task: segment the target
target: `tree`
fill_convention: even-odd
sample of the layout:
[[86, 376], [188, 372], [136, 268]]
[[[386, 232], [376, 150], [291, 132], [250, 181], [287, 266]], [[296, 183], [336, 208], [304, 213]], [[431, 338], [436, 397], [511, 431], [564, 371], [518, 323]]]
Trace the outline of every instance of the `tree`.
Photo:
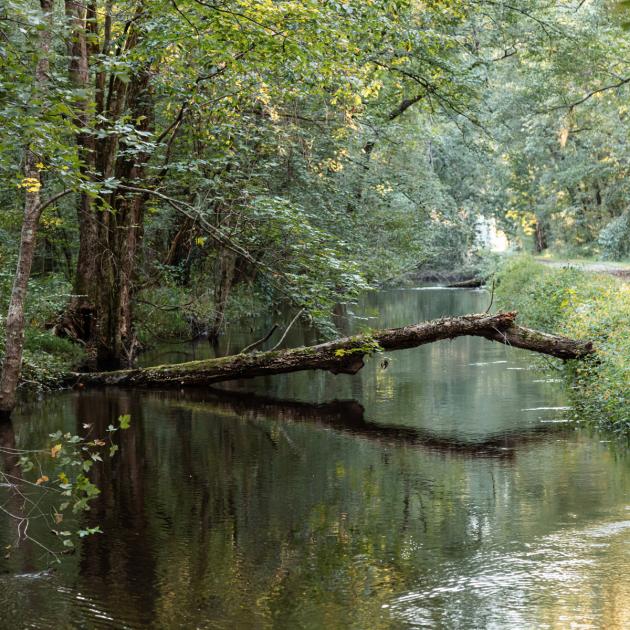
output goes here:
[[[24, 193], [23, 217], [17, 266], [10, 298], [6, 324], [4, 355], [0, 377], [0, 415], [9, 416], [16, 403], [16, 393], [21, 371], [25, 324], [24, 311], [31, 268], [35, 252], [35, 241], [39, 222], [43, 209], [59, 197], [58, 195], [44, 202], [41, 199], [42, 178], [41, 172], [44, 167], [36, 136], [27, 139], [24, 154], [24, 176], [20, 183]], [[35, 51], [36, 61], [33, 76], [34, 82], [31, 97], [36, 100], [45, 98], [45, 91], [50, 65], [49, 57], [51, 50], [51, 25], [53, 6], [53, 0], [40, 0], [42, 19], [39, 25]]]

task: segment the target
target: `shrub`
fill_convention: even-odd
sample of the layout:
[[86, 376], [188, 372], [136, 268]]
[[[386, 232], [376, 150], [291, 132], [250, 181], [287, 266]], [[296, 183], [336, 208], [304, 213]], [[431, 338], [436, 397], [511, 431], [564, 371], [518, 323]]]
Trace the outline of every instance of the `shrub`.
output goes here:
[[615, 218], [602, 229], [599, 235], [598, 241], [602, 252], [602, 257], [606, 260], [617, 260], [627, 258], [630, 254], [630, 211], [626, 211], [620, 216]]
[[570, 384], [575, 407], [579, 417], [592, 421], [601, 426], [620, 431], [630, 431], [630, 416], [628, 406], [628, 394], [630, 387], [630, 286], [613, 277], [585, 272], [572, 268], [547, 268], [528, 257], [516, 257], [508, 260], [498, 274], [496, 296], [499, 307], [519, 310], [519, 321], [530, 326], [576, 338], [591, 339], [595, 344], [598, 353], [588, 360], [567, 362], [562, 368]]

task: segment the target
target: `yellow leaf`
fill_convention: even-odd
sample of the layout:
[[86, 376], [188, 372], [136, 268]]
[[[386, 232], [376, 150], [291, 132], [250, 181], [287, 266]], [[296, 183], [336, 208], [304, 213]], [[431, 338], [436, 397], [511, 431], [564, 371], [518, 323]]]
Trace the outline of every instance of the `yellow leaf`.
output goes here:
[[35, 193], [39, 191], [41, 187], [41, 183], [38, 178], [30, 177], [25, 177], [18, 185], [18, 187], [24, 188], [30, 193]]
[[36, 485], [40, 485], [43, 483], [47, 482], [49, 479], [49, 477], [45, 475], [43, 475], [37, 479], [36, 484]]
[[51, 449], [51, 456], [52, 458], [56, 458], [60, 452], [62, 448], [62, 444], [55, 444]]

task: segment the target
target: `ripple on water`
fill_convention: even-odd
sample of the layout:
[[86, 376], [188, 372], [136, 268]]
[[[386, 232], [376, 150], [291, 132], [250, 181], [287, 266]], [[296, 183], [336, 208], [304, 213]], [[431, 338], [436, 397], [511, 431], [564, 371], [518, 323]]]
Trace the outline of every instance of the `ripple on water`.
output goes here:
[[[429, 619], [438, 626], [483, 627], [553, 628], [561, 618], [573, 628], [630, 628], [630, 608], [620, 607], [618, 603], [630, 601], [630, 558], [628, 551], [630, 520], [622, 520], [569, 529], [546, 536], [524, 545], [515, 553], [503, 548], [481, 552], [470, 558], [467, 567], [453, 564], [444, 574], [439, 583], [397, 597], [391, 606], [397, 617], [408, 623], [410, 627], [424, 627]], [[427, 602], [445, 597], [437, 618], [435, 606], [428, 606]], [[608, 609], [616, 604], [618, 609], [612, 618]], [[616, 591], [613, 602], [608, 601], [607, 594]], [[609, 584], [603, 588], [602, 580]]]

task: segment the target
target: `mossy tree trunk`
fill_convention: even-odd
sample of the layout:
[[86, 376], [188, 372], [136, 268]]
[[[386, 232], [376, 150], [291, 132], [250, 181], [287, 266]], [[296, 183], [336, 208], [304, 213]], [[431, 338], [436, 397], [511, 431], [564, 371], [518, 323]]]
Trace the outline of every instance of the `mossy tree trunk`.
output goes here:
[[364, 357], [382, 349], [388, 351], [415, 347], [429, 343], [461, 336], [476, 336], [564, 359], [577, 359], [594, 352], [592, 344], [528, 329], [515, 324], [516, 312], [493, 314], [477, 314], [440, 319], [400, 328], [378, 330], [371, 333], [348, 337], [312, 346], [285, 350], [261, 352], [170, 365], [106, 372], [71, 375], [73, 380], [84, 385], [117, 385], [170, 386], [207, 385], [223, 381], [307, 370], [325, 370], [335, 374], [356, 374], [364, 365]]

